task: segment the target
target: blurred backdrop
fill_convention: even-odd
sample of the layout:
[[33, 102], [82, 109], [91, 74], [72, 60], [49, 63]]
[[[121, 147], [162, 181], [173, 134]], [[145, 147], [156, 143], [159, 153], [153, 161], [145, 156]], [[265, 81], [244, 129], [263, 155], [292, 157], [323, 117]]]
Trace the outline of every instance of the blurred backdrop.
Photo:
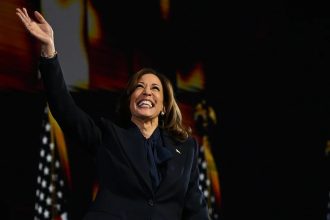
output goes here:
[[329, 207], [330, 95], [328, 82], [330, 50], [330, 16], [323, 5], [316, 3], [261, 1], [234, 2], [151, 0], [134, 1], [50, 0], [1, 0], [0, 5], [0, 86], [1, 106], [0, 110], [1, 142], [0, 166], [1, 172], [0, 203], [2, 219], [81, 219], [98, 190], [93, 158], [86, 152], [66, 139], [48, 109], [38, 71], [39, 45], [26, 31], [15, 13], [15, 7], [26, 7], [32, 17], [34, 9], [40, 11], [51, 25], [55, 33], [55, 43], [66, 81], [77, 104], [91, 115], [102, 115], [110, 118], [114, 117], [115, 105], [118, 97], [130, 75], [143, 67], [151, 67], [168, 76], [174, 84], [176, 94], [186, 122], [191, 126], [200, 144], [199, 160], [200, 184], [209, 205], [212, 219], [234, 220], [243, 218], [275, 220], [282, 219], [330, 220]]

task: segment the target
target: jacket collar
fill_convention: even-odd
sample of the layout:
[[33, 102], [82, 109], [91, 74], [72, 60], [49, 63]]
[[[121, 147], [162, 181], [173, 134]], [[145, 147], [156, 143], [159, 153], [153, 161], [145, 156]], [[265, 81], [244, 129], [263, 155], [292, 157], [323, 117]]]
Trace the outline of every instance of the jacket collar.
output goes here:
[[[126, 129], [121, 130], [124, 132], [119, 132], [120, 139], [122, 143], [122, 146], [129, 159], [132, 163], [133, 168], [141, 179], [146, 185], [149, 191], [153, 194], [153, 190], [149, 175], [149, 169], [148, 165], [146, 152], [144, 148], [144, 138], [139, 131], [135, 130], [139, 128], [134, 124]], [[162, 188], [174, 181], [182, 175], [185, 158], [186, 155], [184, 153], [181, 149], [181, 145], [176, 141], [164, 130], [160, 128], [160, 133], [163, 140], [164, 146], [167, 150], [171, 156], [167, 161], [167, 169], [158, 189], [159, 192]]]

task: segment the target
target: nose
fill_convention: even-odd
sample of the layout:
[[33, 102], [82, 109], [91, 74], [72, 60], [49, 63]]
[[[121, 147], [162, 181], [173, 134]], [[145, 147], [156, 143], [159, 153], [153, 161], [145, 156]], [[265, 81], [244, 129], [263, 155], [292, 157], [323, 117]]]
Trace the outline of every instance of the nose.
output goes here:
[[144, 89], [143, 94], [146, 95], [151, 95], [151, 90], [147, 85]]

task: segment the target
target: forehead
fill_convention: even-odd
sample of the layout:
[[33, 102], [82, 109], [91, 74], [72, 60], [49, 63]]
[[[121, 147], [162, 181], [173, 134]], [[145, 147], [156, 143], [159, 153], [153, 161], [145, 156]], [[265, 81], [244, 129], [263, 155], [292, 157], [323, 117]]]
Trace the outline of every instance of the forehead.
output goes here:
[[145, 74], [144, 74], [138, 78], [137, 82], [140, 83], [140, 82], [144, 83], [148, 83], [161, 85], [161, 81], [160, 80], [155, 74], [151, 73], [147, 73]]

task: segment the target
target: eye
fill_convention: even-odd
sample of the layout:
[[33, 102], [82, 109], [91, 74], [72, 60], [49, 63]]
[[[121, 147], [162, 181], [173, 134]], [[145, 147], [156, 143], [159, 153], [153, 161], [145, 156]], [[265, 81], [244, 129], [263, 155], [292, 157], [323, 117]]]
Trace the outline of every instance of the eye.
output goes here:
[[145, 87], [141, 84], [137, 84], [135, 88], [142, 88]]
[[160, 91], [160, 88], [158, 86], [154, 86], [153, 85], [152, 90]]

